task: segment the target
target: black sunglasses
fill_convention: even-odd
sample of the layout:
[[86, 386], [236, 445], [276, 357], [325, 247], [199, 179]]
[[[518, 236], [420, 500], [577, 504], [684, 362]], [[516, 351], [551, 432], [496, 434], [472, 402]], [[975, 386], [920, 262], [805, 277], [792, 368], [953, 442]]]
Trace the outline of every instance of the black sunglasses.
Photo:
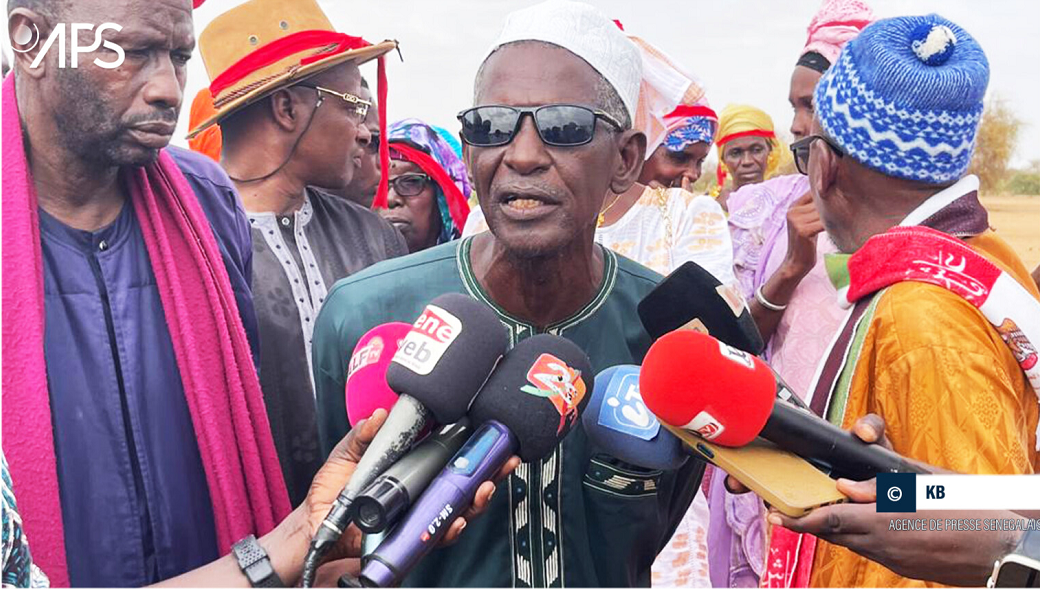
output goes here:
[[577, 105], [563, 104], [554, 104], [535, 107], [514, 107], [497, 105], [479, 106], [460, 112], [457, 117], [462, 124], [461, 137], [469, 145], [480, 147], [491, 147], [505, 145], [511, 142], [519, 131], [524, 115], [531, 114], [540, 138], [547, 146], [572, 147], [589, 143], [593, 137], [597, 118], [603, 119], [618, 131], [622, 130], [621, 124], [608, 113]]
[[843, 150], [831, 140], [824, 136], [820, 135], [809, 135], [800, 140], [795, 142], [790, 146], [798, 172], [804, 175], [808, 175], [808, 159], [812, 142], [816, 140], [821, 140], [833, 151], [840, 157], [844, 156]]
[[428, 184], [432, 183], [432, 179], [426, 174], [411, 173], [409, 174], [404, 174], [389, 180], [389, 186], [398, 196], [405, 197], [417, 196], [425, 189]]

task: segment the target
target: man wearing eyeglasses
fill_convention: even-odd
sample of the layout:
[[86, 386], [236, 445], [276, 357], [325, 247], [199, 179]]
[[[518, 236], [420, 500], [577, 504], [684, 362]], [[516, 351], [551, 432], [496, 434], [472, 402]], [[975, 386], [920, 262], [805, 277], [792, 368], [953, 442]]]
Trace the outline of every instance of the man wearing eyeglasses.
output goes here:
[[[335, 33], [321, 9], [312, 1], [295, 2], [293, 14], [282, 14], [284, 4], [267, 0], [252, 0], [217, 17], [199, 37], [200, 49], [212, 81], [214, 104], [223, 135], [222, 165], [235, 184], [249, 218], [253, 245], [253, 292], [259, 324], [259, 374], [271, 427], [292, 504], [299, 505], [324, 458], [318, 443], [310, 358], [313, 324], [330, 286], [337, 280], [384, 259], [406, 254], [408, 248], [399, 232], [367, 208], [317, 188], [344, 189], [361, 169], [372, 137], [365, 121], [373, 105], [363, 97], [359, 64], [394, 48], [393, 41], [372, 46], [361, 39]], [[314, 47], [284, 58], [285, 52], [298, 49], [299, 39], [313, 39], [320, 48], [336, 44], [342, 51], [307, 57]], [[274, 70], [261, 64], [281, 58]], [[243, 69], [243, 64], [258, 64], [256, 70]]]
[[371, 103], [365, 119], [364, 126], [368, 129], [370, 137], [364, 145], [365, 149], [360, 161], [360, 165], [354, 172], [351, 180], [341, 189], [325, 187], [328, 192], [348, 199], [370, 209], [375, 198], [380, 179], [379, 146], [381, 138], [378, 106], [376, 102], [377, 98], [369, 88], [366, 80], [362, 77], [361, 88], [358, 95], [361, 99]]
[[[892, 449], [907, 457], [964, 474], [1035, 474], [1040, 466], [1038, 431], [1040, 308], [1037, 289], [1020, 259], [988, 226], [987, 213], [978, 200], [978, 178], [967, 175], [989, 78], [988, 59], [975, 39], [958, 25], [936, 15], [881, 19], [848, 43], [814, 90], [815, 117], [808, 135], [791, 146], [800, 172], [807, 174], [813, 199], [825, 227], [841, 254], [831, 256], [826, 266], [849, 314], [805, 399], [817, 411], [846, 429], [869, 412], [882, 416]], [[777, 521], [827, 540], [816, 547], [808, 586], [917, 586], [921, 584], [839, 546], [882, 560], [903, 574], [947, 582], [957, 579], [930, 563], [900, 563], [901, 545], [921, 538], [888, 538], [888, 515], [863, 506], [828, 507], [799, 521]], [[946, 552], [952, 560], [969, 560], [961, 554]], [[981, 543], [963, 550], [983, 550]]]
[[[323, 446], [327, 452], [348, 428], [343, 395], [348, 358], [359, 338], [371, 327], [389, 321], [412, 321], [432, 298], [446, 292], [467, 293], [496, 310], [515, 342], [545, 331], [571, 339], [587, 353], [596, 372], [618, 364], [640, 364], [651, 342], [636, 314], [636, 304], [660, 279], [659, 275], [594, 243], [597, 220], [607, 193], [621, 194], [638, 179], [647, 138], [631, 128], [643, 70], [639, 53], [618, 27], [587, 4], [555, 0], [511, 13], [500, 36], [478, 72], [474, 87], [474, 107], [459, 113], [464, 154], [491, 231], [470, 238], [452, 241], [359, 273], [334, 285], [315, 327], [314, 364]], [[425, 559], [404, 581], [408, 586], [649, 586], [651, 565], [688, 508], [698, 487], [704, 464], [693, 459], [677, 472], [648, 471], [622, 463], [592, 447], [584, 432], [576, 428], [547, 460], [521, 465], [498, 489], [483, 519], [470, 523], [460, 542]]]

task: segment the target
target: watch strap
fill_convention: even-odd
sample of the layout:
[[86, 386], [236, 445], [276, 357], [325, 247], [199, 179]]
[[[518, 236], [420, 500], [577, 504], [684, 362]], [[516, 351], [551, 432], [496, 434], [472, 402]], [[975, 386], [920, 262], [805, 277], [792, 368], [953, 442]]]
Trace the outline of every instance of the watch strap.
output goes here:
[[251, 534], [233, 544], [232, 551], [241, 569], [249, 581], [252, 587], [285, 587], [284, 583], [276, 573], [265, 550], [259, 544], [255, 536]]

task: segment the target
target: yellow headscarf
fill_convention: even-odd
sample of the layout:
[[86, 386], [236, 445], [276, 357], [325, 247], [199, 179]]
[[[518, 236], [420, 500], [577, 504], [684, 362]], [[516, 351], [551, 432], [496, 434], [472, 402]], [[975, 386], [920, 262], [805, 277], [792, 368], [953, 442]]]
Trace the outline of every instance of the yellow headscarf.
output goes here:
[[785, 151], [784, 147], [775, 134], [773, 121], [769, 115], [760, 109], [747, 105], [736, 105], [732, 104], [725, 107], [720, 114], [718, 135], [717, 143], [718, 160], [717, 174], [718, 190], [721, 190], [727, 175], [723, 157], [725, 146], [731, 140], [743, 137], [753, 136], [766, 138], [772, 146], [768, 157], [765, 175], [765, 179], [770, 178], [778, 169]]

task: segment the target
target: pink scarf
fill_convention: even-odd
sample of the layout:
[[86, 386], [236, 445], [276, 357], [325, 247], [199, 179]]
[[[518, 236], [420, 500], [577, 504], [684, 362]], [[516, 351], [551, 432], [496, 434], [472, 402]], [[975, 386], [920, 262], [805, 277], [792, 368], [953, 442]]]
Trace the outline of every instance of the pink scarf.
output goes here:
[[835, 63], [844, 45], [858, 34], [875, 19], [872, 10], [863, 0], [825, 0], [817, 14], [813, 18], [807, 30], [807, 41], [801, 53], [818, 52], [832, 64]]
[[[126, 171], [135, 210], [156, 279], [212, 499], [218, 546], [222, 554], [229, 552], [232, 543], [251, 533], [259, 535], [270, 530], [291, 511], [248, 342], [223, 260], [206, 217], [181, 172], [168, 154], [161, 151], [157, 163]], [[34, 560], [57, 586], [69, 586], [44, 351], [43, 271], [36, 192], [26, 158], [13, 74], [3, 81], [2, 273], [2, 374], [3, 396], [4, 452], [8, 458], [27, 537], [31, 539]]]

